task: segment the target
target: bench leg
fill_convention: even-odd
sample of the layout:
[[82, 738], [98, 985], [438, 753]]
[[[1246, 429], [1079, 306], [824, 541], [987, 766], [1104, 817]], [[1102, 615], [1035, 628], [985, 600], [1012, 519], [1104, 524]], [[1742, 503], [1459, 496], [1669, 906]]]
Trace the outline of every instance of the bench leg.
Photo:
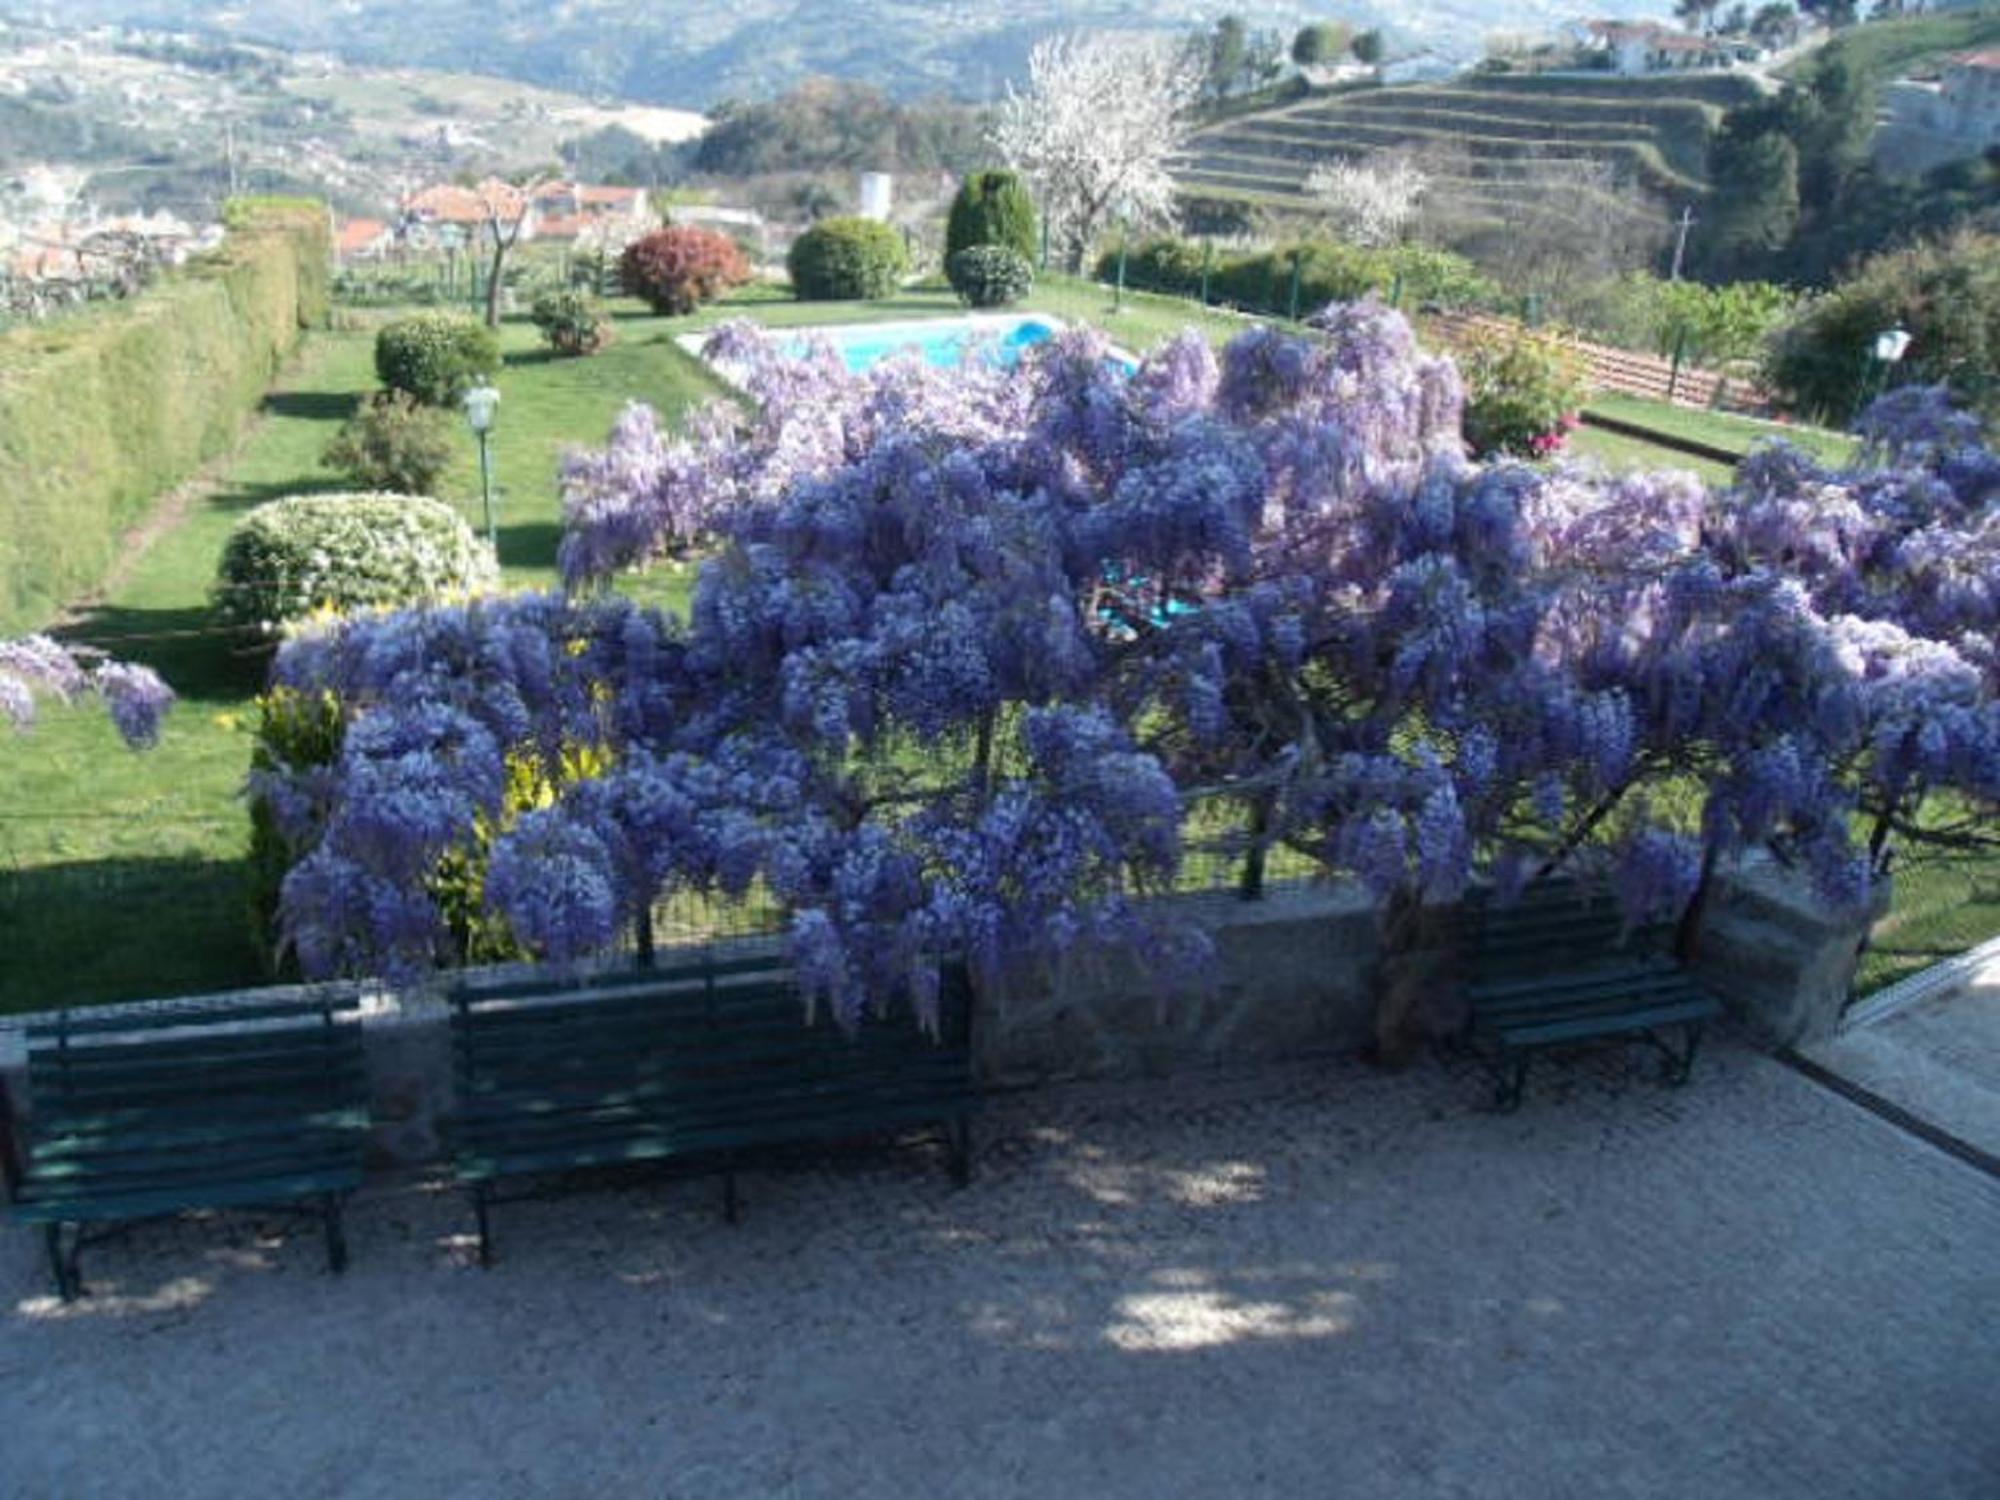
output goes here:
[[1503, 1055], [1496, 1067], [1497, 1081], [1494, 1109], [1500, 1113], [1511, 1113], [1519, 1107], [1523, 1099], [1531, 1054], [1523, 1050], [1510, 1059]]
[[486, 1183], [476, 1183], [472, 1189], [472, 1194], [478, 1234], [478, 1260], [482, 1268], [490, 1268], [492, 1261], [489, 1214], [488, 1192]]
[[76, 1300], [83, 1292], [80, 1274], [80, 1230], [71, 1250], [66, 1254], [63, 1245], [62, 1224], [51, 1223], [45, 1226], [45, 1245], [52, 1275], [59, 1298], [66, 1303]]
[[344, 1233], [341, 1197], [338, 1193], [327, 1193], [324, 1198], [322, 1208], [329, 1271], [337, 1275], [343, 1273], [348, 1263], [348, 1251]]
[[962, 1188], [970, 1184], [972, 1168], [972, 1127], [968, 1116], [961, 1114], [945, 1122], [945, 1131], [949, 1155], [949, 1169], [955, 1185]]
[[1665, 1073], [1665, 1080], [1669, 1086], [1680, 1087], [1688, 1081], [1703, 1032], [1702, 1022], [1696, 1021], [1688, 1024], [1683, 1028], [1684, 1044], [1678, 1055], [1668, 1048], [1668, 1066]]

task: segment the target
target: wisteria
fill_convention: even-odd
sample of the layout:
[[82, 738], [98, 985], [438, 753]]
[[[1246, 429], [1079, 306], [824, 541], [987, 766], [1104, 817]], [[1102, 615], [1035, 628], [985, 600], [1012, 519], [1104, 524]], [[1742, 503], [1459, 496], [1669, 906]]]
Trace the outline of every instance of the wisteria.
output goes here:
[[32, 726], [38, 714], [38, 696], [44, 695], [66, 703], [93, 694], [102, 699], [122, 739], [136, 750], [156, 744], [165, 718], [175, 700], [173, 692], [150, 667], [112, 660], [100, 653], [68, 647], [45, 636], [33, 635], [0, 642], [0, 712], [19, 729]]
[[[1635, 920], [1673, 917], [1721, 862], [1764, 849], [1810, 873], [1830, 902], [1861, 904], [1930, 798], [1987, 810], [2000, 798], [2000, 463], [1936, 393], [1895, 393], [1869, 414], [1867, 465], [1835, 472], [1782, 445], [1757, 452], [1719, 493], [1682, 474], [1626, 475], [1467, 459], [1456, 371], [1422, 352], [1399, 315], [1366, 301], [1325, 311], [1305, 336], [1252, 328], [1217, 354], [1189, 333], [1127, 370], [1095, 333], [1065, 332], [1011, 373], [898, 361], [852, 376], [824, 346], [795, 357], [747, 325], [720, 329], [709, 350], [749, 399], [699, 412], [673, 437], [641, 406], [565, 469], [564, 597], [532, 595], [339, 623], [288, 644], [275, 669], [286, 691], [332, 695], [346, 729], [332, 762], [270, 766], [257, 783], [297, 856], [283, 896], [287, 933], [309, 971], [450, 962], [469, 857], [478, 909], [535, 955], [569, 960], [616, 945], [674, 890], [763, 894], [785, 910], [808, 993], [845, 1019], [893, 994], [927, 1005], [943, 955], [964, 954], [989, 976], [1107, 941], [1131, 944], [1172, 970], [1198, 964], [1200, 945], [1133, 898], [1175, 882], [1190, 805], [1219, 798], [1242, 809], [1248, 857], [1284, 844], [1392, 902], [1451, 903], [1481, 879], [1508, 893], [1555, 870], [1596, 862]], [[637, 608], [603, 586], [620, 571], [675, 551], [703, 557], [686, 625]]]

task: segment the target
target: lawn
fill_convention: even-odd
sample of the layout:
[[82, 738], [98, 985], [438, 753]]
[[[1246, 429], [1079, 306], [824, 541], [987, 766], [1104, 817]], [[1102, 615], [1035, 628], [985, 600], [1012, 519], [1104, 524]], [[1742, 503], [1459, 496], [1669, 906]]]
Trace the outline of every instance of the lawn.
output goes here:
[[1757, 443], [1780, 440], [1789, 442], [1828, 464], [1838, 466], [1853, 461], [1859, 444], [1853, 435], [1807, 424], [1773, 422], [1736, 414], [1703, 410], [1630, 395], [1606, 392], [1592, 398], [1587, 409], [1606, 416], [1638, 424], [1669, 435], [1703, 443], [1744, 455]]
[[[0, 737], [0, 772], [13, 790], [0, 822], [0, 1012], [127, 997], [192, 992], [259, 982], [263, 970], [248, 942], [243, 867], [248, 821], [238, 793], [248, 761], [262, 663], [242, 638], [216, 633], [206, 610], [207, 591], [227, 532], [250, 507], [274, 496], [339, 486], [318, 460], [329, 436], [374, 382], [370, 333], [314, 334], [236, 452], [189, 504], [185, 516], [135, 557], [102, 601], [81, 609], [63, 635], [157, 667], [182, 696], [158, 749], [138, 756], [123, 749], [100, 712], [55, 708], [30, 734]], [[671, 417], [719, 389], [704, 370], [667, 342], [667, 322], [634, 311], [620, 322], [621, 343], [591, 361], [553, 361], [543, 356], [533, 327], [513, 321], [503, 331], [508, 364], [497, 378], [503, 397], [495, 447], [501, 489], [499, 547], [508, 583], [540, 587], [553, 583], [559, 517], [555, 479], [561, 451], [576, 441], [599, 441], [627, 398], [645, 398]], [[469, 437], [443, 492], [478, 524], [477, 462]], [[685, 599], [689, 574], [662, 568], [639, 580], [635, 593], [673, 608]]]
[[[65, 635], [157, 667], [183, 697], [158, 749], [140, 756], [124, 750], [99, 711], [54, 708], [31, 734], [0, 737], [0, 769], [13, 791], [0, 820], [0, 1012], [255, 985], [265, 972], [248, 939], [244, 862], [248, 821], [238, 794], [249, 755], [262, 662], [242, 638], [216, 632], [205, 607], [214, 567], [229, 529], [252, 505], [276, 496], [339, 485], [318, 461], [327, 439], [373, 384], [371, 314], [350, 331], [311, 335], [234, 454], [188, 494], [147, 546], [128, 557], [102, 599], [78, 609]], [[494, 449], [499, 487], [499, 551], [509, 584], [550, 585], [559, 535], [558, 465], [569, 444], [599, 442], [627, 399], [648, 400], [670, 420], [722, 388], [672, 342], [675, 335], [737, 315], [780, 326], [953, 315], [961, 310], [948, 289], [917, 288], [875, 304], [799, 304], [775, 289], [756, 288], [693, 319], [662, 320], [635, 303], [617, 305], [618, 343], [592, 360], [552, 360], [524, 319], [507, 322]], [[1246, 325], [1243, 320], [1168, 297], [1128, 293], [1117, 311], [1106, 287], [1054, 277], [1035, 290], [1031, 309], [1103, 327], [1120, 345], [1142, 352], [1191, 323], [1218, 343]], [[1943, 943], [1963, 944], [2000, 928], [2000, 891], [1979, 886], [1986, 873], [1959, 868], [1911, 881], [1920, 898], [1870, 969], [1885, 979]], [[1628, 439], [1584, 431], [1575, 447], [1625, 465], [1690, 467], [1719, 483], [1727, 471]], [[679, 610], [691, 584], [690, 569], [659, 568], [628, 585], [637, 597]], [[476, 456], [468, 437], [442, 491], [476, 525], [479, 520]]]
[[1655, 445], [1640, 439], [1584, 425], [1570, 433], [1565, 452], [1572, 457], [1597, 461], [1613, 471], [1676, 469], [1691, 471], [1712, 487], [1722, 487], [1730, 483], [1733, 473], [1732, 466]]

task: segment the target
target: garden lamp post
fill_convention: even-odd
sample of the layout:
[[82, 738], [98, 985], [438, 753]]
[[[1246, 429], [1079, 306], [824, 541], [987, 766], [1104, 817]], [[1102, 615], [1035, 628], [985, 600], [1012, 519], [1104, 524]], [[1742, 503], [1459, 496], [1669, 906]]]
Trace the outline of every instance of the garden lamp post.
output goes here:
[[1113, 312], [1121, 311], [1125, 288], [1130, 227], [1130, 202], [1122, 197], [1114, 204], [1114, 211], [1119, 223], [1119, 240]]
[[1892, 368], [1902, 360], [1912, 340], [1912, 335], [1899, 325], [1878, 334], [1873, 342], [1873, 353], [1877, 368], [1875, 397], [1879, 398], [1886, 389]]
[[493, 508], [489, 437], [500, 400], [500, 392], [484, 379], [465, 393], [463, 402], [469, 426], [477, 438], [479, 446], [483, 509], [487, 537], [497, 556], [497, 533]]

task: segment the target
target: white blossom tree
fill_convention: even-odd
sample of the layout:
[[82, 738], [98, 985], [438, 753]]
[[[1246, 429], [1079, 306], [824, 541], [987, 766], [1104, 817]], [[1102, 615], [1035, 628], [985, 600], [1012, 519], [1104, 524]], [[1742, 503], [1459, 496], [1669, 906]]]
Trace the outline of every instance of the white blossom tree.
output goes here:
[[1429, 184], [1429, 176], [1409, 161], [1397, 156], [1365, 162], [1334, 162], [1316, 168], [1307, 179], [1306, 188], [1346, 239], [1365, 246], [1381, 246], [1396, 242], [1416, 219]]
[[1203, 79], [1188, 50], [1165, 39], [1098, 33], [1061, 35], [1038, 42], [1030, 57], [1028, 90], [1009, 90], [990, 140], [1008, 163], [1031, 177], [1064, 267], [1079, 272], [1092, 246], [1114, 213], [1141, 222], [1165, 217], [1174, 191], [1167, 164], [1185, 139]]

